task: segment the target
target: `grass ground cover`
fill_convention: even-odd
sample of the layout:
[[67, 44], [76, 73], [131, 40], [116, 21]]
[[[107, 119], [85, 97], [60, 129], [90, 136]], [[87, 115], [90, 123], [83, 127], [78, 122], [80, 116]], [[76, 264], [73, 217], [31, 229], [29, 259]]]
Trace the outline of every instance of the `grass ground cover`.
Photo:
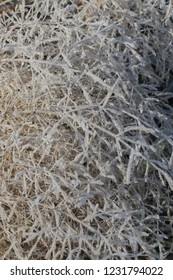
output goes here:
[[173, 6], [172, 1], [160, 0], [127, 0], [59, 1], [49, 0], [22, 2], [10, 16], [0, 16], [0, 259], [164, 259], [173, 258], [173, 89]]

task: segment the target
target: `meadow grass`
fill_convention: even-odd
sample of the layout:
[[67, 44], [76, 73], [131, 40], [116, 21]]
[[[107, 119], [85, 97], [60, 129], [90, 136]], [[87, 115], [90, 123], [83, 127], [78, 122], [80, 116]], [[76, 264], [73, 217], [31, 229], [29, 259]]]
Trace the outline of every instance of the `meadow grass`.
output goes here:
[[173, 8], [172, 1], [160, 0], [117, 0], [70, 1], [38, 0], [26, 6], [24, 1], [9, 15], [0, 16], [0, 259], [68, 259], [72, 260], [83, 259], [163, 259], [172, 258], [173, 250], [173, 134], [173, 91], [171, 84], [173, 77]]

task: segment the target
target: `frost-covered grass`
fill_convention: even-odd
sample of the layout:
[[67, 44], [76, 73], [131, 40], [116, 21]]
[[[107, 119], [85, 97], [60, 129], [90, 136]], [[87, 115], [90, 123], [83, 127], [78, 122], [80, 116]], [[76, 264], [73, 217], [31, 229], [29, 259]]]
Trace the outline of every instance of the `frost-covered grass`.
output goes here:
[[36, 0], [30, 8], [24, 7], [24, 1], [10, 17], [0, 17], [0, 259], [163, 259], [172, 258], [173, 250], [173, 122], [173, 87], [171, 83], [173, 79], [173, 6], [170, 0], [120, 0], [66, 1]]

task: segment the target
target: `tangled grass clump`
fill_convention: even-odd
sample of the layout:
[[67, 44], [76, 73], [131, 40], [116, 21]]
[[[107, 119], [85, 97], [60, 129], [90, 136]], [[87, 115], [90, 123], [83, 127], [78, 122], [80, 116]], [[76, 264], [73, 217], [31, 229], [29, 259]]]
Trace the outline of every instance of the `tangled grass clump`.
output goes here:
[[13, 14], [0, 17], [0, 259], [100, 259], [167, 259], [173, 257], [173, 132], [173, 50], [172, 46], [173, 36], [173, 5], [171, 0], [121, 0], [97, 0], [87, 1], [45, 0], [17, 6]]

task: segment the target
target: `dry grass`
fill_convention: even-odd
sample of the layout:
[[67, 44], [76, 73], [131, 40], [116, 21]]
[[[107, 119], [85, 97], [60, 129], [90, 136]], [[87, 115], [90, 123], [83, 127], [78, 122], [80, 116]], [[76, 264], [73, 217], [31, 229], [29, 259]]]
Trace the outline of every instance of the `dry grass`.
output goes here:
[[171, 82], [173, 78], [173, 7], [171, 1], [161, 0], [130, 0], [56, 1], [47, 0], [34, 2], [30, 9], [24, 7], [24, 1], [10, 17], [1, 17], [0, 28], [0, 259], [170, 259], [173, 252], [172, 238], [173, 210], [173, 89]]

